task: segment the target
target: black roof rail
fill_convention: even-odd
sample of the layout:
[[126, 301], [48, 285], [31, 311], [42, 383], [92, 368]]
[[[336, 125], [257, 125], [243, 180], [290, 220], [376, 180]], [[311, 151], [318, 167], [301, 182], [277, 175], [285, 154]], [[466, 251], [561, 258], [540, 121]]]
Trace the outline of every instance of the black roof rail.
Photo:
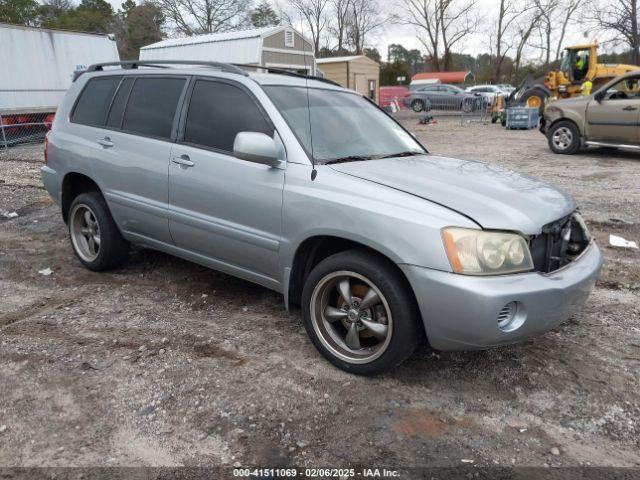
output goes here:
[[110, 62], [93, 64], [88, 67], [86, 72], [103, 71], [104, 67], [115, 66], [119, 66], [124, 69], [136, 69], [142, 66], [146, 67], [165, 68], [172, 65], [184, 65], [203, 66], [216, 68], [223, 72], [239, 74], [245, 76], [249, 76], [246, 71], [230, 63], [202, 61], [178, 60], [130, 60], [132, 61]]
[[301, 78], [309, 79], [319, 81], [330, 84], [336, 86], [343, 87], [339, 83], [322, 77], [311, 75], [307, 75], [280, 68], [265, 66], [246, 64], [242, 64], [234, 63], [230, 65], [233, 65], [239, 67], [260, 69], [261, 70], [265, 70], [270, 73], [280, 74], [294, 77]]

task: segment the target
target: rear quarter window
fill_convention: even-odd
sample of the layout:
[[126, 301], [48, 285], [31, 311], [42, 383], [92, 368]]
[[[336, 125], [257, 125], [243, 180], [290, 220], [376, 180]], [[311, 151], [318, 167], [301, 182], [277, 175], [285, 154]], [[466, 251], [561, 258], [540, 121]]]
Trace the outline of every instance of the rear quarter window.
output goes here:
[[104, 126], [109, 108], [115, 92], [120, 82], [121, 77], [94, 78], [88, 81], [81, 93], [74, 108], [71, 118], [71, 122], [95, 126]]

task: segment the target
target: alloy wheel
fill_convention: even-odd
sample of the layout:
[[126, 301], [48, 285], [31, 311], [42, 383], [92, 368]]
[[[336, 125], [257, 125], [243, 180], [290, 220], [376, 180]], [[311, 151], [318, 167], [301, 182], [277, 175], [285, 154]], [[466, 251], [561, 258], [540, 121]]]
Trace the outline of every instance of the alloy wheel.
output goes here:
[[338, 271], [325, 276], [318, 282], [311, 296], [311, 322], [318, 337], [324, 346], [334, 355], [350, 363], [359, 364], [368, 363], [380, 357], [388, 347], [392, 336], [393, 320], [387, 300], [378, 288], [365, 276], [349, 271]]
[[92, 262], [98, 257], [100, 250], [101, 237], [99, 224], [96, 216], [92, 209], [86, 204], [78, 204], [73, 209], [70, 215], [70, 229], [71, 239], [74, 247], [79, 256], [86, 262]]
[[570, 129], [566, 127], [560, 127], [554, 131], [552, 137], [552, 141], [555, 147], [559, 150], [567, 150], [572, 143], [573, 139], [573, 135]]

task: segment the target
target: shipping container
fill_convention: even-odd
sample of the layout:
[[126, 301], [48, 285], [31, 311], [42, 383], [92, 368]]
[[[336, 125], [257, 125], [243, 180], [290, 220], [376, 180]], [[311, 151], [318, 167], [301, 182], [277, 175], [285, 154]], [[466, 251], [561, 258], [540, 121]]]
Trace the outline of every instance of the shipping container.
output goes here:
[[73, 72], [94, 63], [120, 61], [116, 44], [113, 35], [93, 34], [36, 28], [5, 24], [0, 24], [0, 114], [11, 115], [31, 113], [54, 112], [56, 108], [72, 81]]

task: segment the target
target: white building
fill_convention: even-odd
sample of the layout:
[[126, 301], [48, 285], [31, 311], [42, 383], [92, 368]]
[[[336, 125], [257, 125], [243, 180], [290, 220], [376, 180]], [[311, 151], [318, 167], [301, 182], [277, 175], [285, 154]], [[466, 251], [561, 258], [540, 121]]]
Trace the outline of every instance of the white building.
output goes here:
[[140, 60], [179, 60], [212, 61], [281, 68], [302, 73], [314, 74], [315, 70], [315, 57], [312, 43], [290, 26], [277, 26], [235, 32], [206, 34], [176, 39], [169, 39], [143, 47], [140, 51]]

